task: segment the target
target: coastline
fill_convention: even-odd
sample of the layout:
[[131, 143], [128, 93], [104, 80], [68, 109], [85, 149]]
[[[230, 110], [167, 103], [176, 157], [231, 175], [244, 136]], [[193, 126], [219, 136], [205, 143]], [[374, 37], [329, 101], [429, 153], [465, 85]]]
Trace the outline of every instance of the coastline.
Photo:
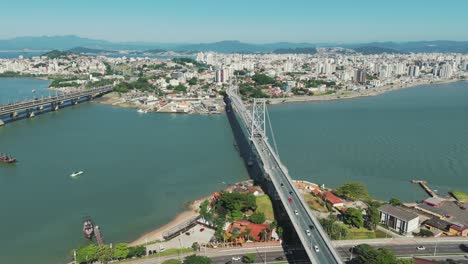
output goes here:
[[413, 88], [418, 86], [440, 84], [458, 82], [467, 82], [467, 80], [459, 79], [453, 79], [449, 80], [444, 80], [433, 82], [415, 82], [407, 84], [400, 84], [388, 85], [375, 89], [360, 91], [341, 91], [338, 93], [328, 95], [308, 96], [297, 96], [281, 98], [272, 98], [268, 99], [270, 104], [298, 103], [305, 102], [312, 102], [333, 101], [350, 99], [354, 99], [363, 97], [367, 97], [380, 95], [389, 92], [404, 89]]
[[163, 236], [164, 232], [165, 232], [183, 223], [187, 220], [198, 215], [199, 206], [203, 201], [211, 199], [211, 196], [212, 195], [197, 199], [189, 203], [189, 208], [176, 215], [172, 220], [165, 224], [140, 235], [138, 238], [129, 243], [129, 246], [136, 246], [157, 241], [162, 241], [164, 240]]

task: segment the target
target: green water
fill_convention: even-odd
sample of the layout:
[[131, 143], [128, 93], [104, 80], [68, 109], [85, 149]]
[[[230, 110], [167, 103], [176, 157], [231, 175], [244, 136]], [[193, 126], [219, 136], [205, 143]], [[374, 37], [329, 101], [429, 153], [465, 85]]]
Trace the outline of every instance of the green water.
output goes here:
[[[14, 166], [0, 166], [0, 210], [2, 214], [0, 229], [0, 263], [64, 263], [69, 250], [85, 242], [82, 236], [82, 216], [90, 215], [100, 225], [106, 242], [131, 241], [143, 233], [166, 223], [183, 209], [185, 203], [223, 188], [225, 184], [247, 179], [247, 175], [242, 162], [233, 145], [233, 140], [228, 121], [223, 115], [213, 116], [197, 116], [152, 114], [140, 115], [134, 110], [99, 105], [87, 103], [38, 116], [34, 119], [15, 122], [0, 128], [0, 149], [13, 153], [21, 161]], [[69, 178], [71, 173], [82, 169], [86, 173], [75, 179]], [[31, 80], [16, 80], [20, 83], [30, 84]], [[0, 88], [4, 81], [0, 78]]]
[[283, 161], [287, 166], [293, 178], [306, 180], [334, 187], [348, 181], [359, 181], [365, 183], [374, 197], [385, 200], [391, 197], [399, 197], [406, 201], [422, 200], [427, 197], [420, 187], [409, 182], [412, 178], [425, 180], [441, 194], [454, 188], [468, 191], [468, 82], [455, 83], [423, 86], [386, 93], [380, 96], [328, 102], [287, 104], [270, 107], [270, 114], [278, 143], [278, 149]]
[[[106, 242], [130, 241], [144, 232], [160, 226], [182, 211], [185, 203], [223, 188], [224, 184], [246, 179], [247, 173], [234, 147], [229, 123], [224, 115], [214, 116], [152, 114], [138, 115], [135, 110], [86, 103], [30, 119], [19, 121], [0, 128], [0, 151], [12, 152], [20, 161], [16, 166], [0, 166], [0, 208], [2, 215], [0, 230], [0, 263], [64, 263], [70, 249], [85, 242], [81, 235], [82, 216], [90, 215], [101, 226]], [[426, 197], [419, 187], [408, 183], [412, 179], [425, 179], [441, 193], [454, 188], [468, 191], [468, 83], [453, 83], [444, 85], [424, 86], [387, 93], [381, 96], [333, 102], [305, 103], [270, 106], [270, 113], [281, 157], [293, 177], [331, 186], [336, 186], [347, 181], [362, 181], [368, 186], [372, 195], [384, 200], [395, 196], [407, 201], [419, 200]], [[48, 81], [25, 79], [0, 79], [0, 102], [6, 102], [8, 98], [28, 96], [33, 88], [39, 93], [45, 92]], [[85, 173], [76, 180], [69, 178], [70, 172], [84, 169]]]

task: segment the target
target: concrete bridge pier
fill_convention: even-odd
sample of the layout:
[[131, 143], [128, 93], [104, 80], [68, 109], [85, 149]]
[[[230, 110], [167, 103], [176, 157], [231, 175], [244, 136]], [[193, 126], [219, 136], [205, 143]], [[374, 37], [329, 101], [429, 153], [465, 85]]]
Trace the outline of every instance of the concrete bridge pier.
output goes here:
[[14, 119], [18, 116], [18, 113], [16, 111], [12, 113], [11, 112], [10, 116], [13, 120]]
[[56, 102], [58, 103], [53, 102], [52, 104], [51, 102], [51, 110], [54, 111], [58, 111], [59, 109], [59, 107], [60, 103]]
[[72, 105], [77, 105], [79, 102], [79, 98], [75, 99], [71, 99], [73, 100], [71, 101]]
[[1, 118], [0, 120], [0, 127], [4, 125], [5, 125], [5, 124]]
[[27, 115], [30, 119], [31, 118], [35, 117], [35, 113], [34, 110], [29, 110], [27, 111]]

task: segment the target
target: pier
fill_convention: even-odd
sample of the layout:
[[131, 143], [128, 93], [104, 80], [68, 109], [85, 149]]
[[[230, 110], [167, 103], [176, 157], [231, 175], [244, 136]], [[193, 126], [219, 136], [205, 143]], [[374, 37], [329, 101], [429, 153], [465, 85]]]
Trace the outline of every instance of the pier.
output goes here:
[[426, 181], [420, 180], [412, 180], [411, 182], [414, 184], [418, 184], [432, 197], [436, 198], [440, 198], [438, 194], [435, 193], [429, 186]]
[[0, 126], [1, 126], [8, 122], [16, 121], [22, 118], [31, 118], [39, 114], [50, 111], [57, 111], [61, 108], [72, 105], [75, 105], [83, 101], [88, 101], [112, 91], [113, 89], [112, 85], [99, 87], [90, 89], [86, 89], [68, 93], [63, 93], [53, 96], [32, 99], [8, 104], [0, 105]]

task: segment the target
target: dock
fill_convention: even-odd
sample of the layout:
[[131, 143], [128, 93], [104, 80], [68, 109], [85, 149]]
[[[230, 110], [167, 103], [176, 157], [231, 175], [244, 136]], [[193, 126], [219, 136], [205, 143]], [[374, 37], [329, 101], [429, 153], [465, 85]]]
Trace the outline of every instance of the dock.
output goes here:
[[426, 181], [422, 180], [412, 180], [411, 182], [414, 184], [419, 184], [426, 192], [427, 193], [432, 197], [436, 198], [440, 198], [438, 194], [430, 188]]
[[104, 243], [101, 231], [100, 232], [99, 226], [95, 226], [94, 228], [94, 232], [98, 245], [103, 245]]

